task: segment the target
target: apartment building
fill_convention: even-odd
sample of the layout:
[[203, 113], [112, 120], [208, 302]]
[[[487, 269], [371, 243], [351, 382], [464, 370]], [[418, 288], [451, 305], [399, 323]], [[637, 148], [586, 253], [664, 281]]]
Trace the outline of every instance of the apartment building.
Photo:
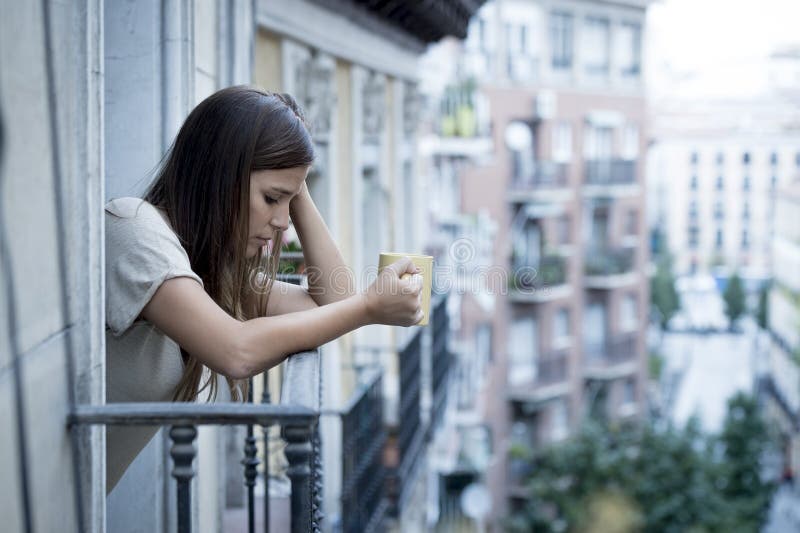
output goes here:
[[[776, 198], [781, 187], [789, 183], [800, 169], [800, 137], [797, 133], [800, 118], [792, 83], [800, 74], [800, 55], [793, 48], [772, 53], [757, 70], [740, 74], [757, 78], [758, 89], [747, 95], [727, 96], [694, 96], [681, 86], [681, 80], [667, 80], [665, 84], [674, 94], [665, 93], [650, 105], [652, 143], [648, 154], [649, 226], [661, 232], [674, 259], [674, 267], [678, 275], [705, 274], [726, 277], [737, 272], [754, 286], [769, 279], [773, 268], [771, 250], [776, 221]], [[724, 76], [724, 69], [712, 67], [692, 81], [699, 89], [713, 79]]]
[[[50, 0], [3, 7], [0, 83], [0, 148], [3, 194], [3, 263], [0, 390], [6, 400], [0, 412], [3, 440], [0, 468], [8, 488], [0, 499], [5, 531], [151, 531], [224, 530], [227, 504], [244, 496], [231, 487], [263, 488], [263, 473], [255, 450], [261, 426], [294, 424], [285, 453], [288, 469], [265, 473], [292, 480], [292, 506], [276, 507], [296, 532], [322, 528], [352, 531], [424, 529], [427, 449], [442, 414], [450, 359], [446, 299], [436, 298], [430, 327], [399, 332], [386, 327], [363, 332], [291, 360], [271, 381], [272, 406], [181, 404], [161, 411], [183, 410], [185, 419], [165, 421], [151, 412], [123, 420], [105, 400], [103, 206], [108, 198], [140, 194], [188, 112], [203, 98], [226, 85], [250, 83], [294, 93], [309, 113], [319, 157], [309, 181], [311, 192], [358, 277], [376, 264], [379, 250], [417, 251], [425, 248], [423, 199], [415, 172], [416, 60], [427, 44], [446, 35], [463, 36], [471, 11], [460, 2], [439, 2], [433, 10], [383, 10], [377, 3], [305, 1], [234, 2], [91, 0], [61, 4]], [[158, 433], [107, 498], [106, 493], [104, 424], [146, 423], [183, 426]], [[295, 361], [311, 361], [304, 379], [289, 379]], [[255, 430], [231, 440], [226, 426], [246, 424]], [[303, 394], [314, 399], [313, 407], [294, 403]], [[246, 517], [231, 529], [245, 529]], [[258, 379], [255, 399], [264, 391]]]
[[762, 384], [766, 399], [766, 412], [779, 434], [783, 468], [790, 469], [796, 476], [800, 466], [800, 210], [800, 172], [793, 181], [779, 189], [775, 204], [775, 232], [772, 241], [773, 278], [769, 296], [768, 328], [770, 336], [767, 371]]
[[[645, 368], [644, 337], [648, 305], [646, 266], [644, 155], [646, 148], [646, 110], [642, 78], [642, 49], [647, 1], [540, 1], [498, 0], [485, 4], [471, 22], [466, 41], [449, 52], [456, 63], [449, 83], [438, 83], [444, 117], [439, 132], [442, 137], [487, 137], [492, 147], [491, 155], [459, 172], [460, 210], [473, 215], [481, 213], [498, 225], [492, 248], [492, 266], [501, 266], [504, 275], [491, 286], [494, 302], [492, 306], [478, 305], [464, 297], [460, 315], [461, 341], [469, 345], [471, 332], [489, 343], [488, 358], [478, 402], [488, 431], [492, 458], [484, 477], [491, 496], [490, 522], [497, 527], [509, 511], [524, 500], [525, 464], [515, 460], [517, 453], [564, 439], [586, 416], [623, 420], [643, 413]], [[474, 115], [477, 127], [464, 129], [459, 123]]]

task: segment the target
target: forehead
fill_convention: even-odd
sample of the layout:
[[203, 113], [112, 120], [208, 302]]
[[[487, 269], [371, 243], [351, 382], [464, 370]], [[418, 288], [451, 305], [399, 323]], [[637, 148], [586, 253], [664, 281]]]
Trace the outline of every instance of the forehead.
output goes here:
[[298, 193], [308, 173], [309, 167], [304, 166], [285, 169], [271, 169], [255, 171], [251, 172], [251, 187], [256, 186], [263, 190], [272, 189], [276, 189], [283, 193], [289, 193], [294, 194]]

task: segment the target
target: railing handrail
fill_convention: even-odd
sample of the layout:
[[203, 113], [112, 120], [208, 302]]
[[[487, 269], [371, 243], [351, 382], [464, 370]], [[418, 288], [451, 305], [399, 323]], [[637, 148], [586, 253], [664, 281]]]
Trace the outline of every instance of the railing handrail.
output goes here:
[[[291, 508], [291, 532], [317, 531], [321, 520], [320, 453], [317, 429], [320, 401], [320, 355], [318, 349], [293, 355], [287, 358], [280, 405], [226, 402], [214, 403], [174, 402], [147, 402], [113, 403], [97, 405], [78, 405], [67, 417], [67, 426], [94, 425], [127, 426], [142, 425], [170, 426], [169, 435], [172, 442], [170, 453], [173, 459], [172, 475], [177, 481], [177, 529], [179, 533], [191, 533], [191, 481], [195, 474], [193, 465], [196, 454], [197, 425], [259, 425], [266, 427], [277, 424], [281, 426], [283, 438], [286, 442], [285, 455], [289, 462], [288, 474], [292, 485]], [[245, 483], [253, 489], [258, 461], [252, 433], [249, 429], [249, 434], [245, 448]], [[249, 526], [253, 527], [253, 502], [251, 496]]]
[[280, 405], [284, 408], [295, 407], [300, 407], [312, 410], [313, 412], [318, 413], [320, 408], [320, 388], [308, 385], [320, 383], [320, 354], [318, 350], [296, 353], [287, 359], [285, 366]]
[[223, 403], [148, 402], [131, 403], [111, 403], [99, 405], [78, 405], [73, 412], [69, 414], [67, 419], [69, 425], [112, 425], [110, 426], [191, 424], [200, 425], [235, 425], [251, 423], [266, 426], [288, 422], [304, 421], [311, 424], [318, 415], [313, 410], [295, 405], [280, 405], [246, 404], [229, 402]]

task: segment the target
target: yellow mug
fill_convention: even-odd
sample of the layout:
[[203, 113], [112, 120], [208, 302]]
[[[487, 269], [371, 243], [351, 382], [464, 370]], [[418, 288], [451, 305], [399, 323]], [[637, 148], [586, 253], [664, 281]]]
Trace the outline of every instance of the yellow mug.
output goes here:
[[[421, 291], [422, 301], [421, 306], [424, 313], [422, 320], [417, 325], [428, 325], [429, 321], [432, 280], [432, 273], [433, 257], [425, 255], [397, 253], [380, 253], [378, 271], [382, 271], [385, 267], [396, 262], [402, 258], [407, 257], [420, 269], [423, 280], [422, 293]], [[410, 276], [410, 274], [404, 274], [402, 277]]]

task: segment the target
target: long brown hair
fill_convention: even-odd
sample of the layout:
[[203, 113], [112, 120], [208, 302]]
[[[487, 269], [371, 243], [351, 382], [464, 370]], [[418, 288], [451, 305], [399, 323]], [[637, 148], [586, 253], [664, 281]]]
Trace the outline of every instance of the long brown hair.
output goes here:
[[[302, 112], [295, 100], [288, 94], [271, 93], [245, 86], [236, 86], [220, 90], [204, 100], [188, 115], [143, 199], [164, 211], [187, 253], [193, 270], [203, 281], [205, 290], [218, 305], [237, 320], [246, 320], [243, 302], [249, 284], [259, 293], [258, 314], [263, 315], [277, 268], [282, 235], [274, 235], [270, 252], [260, 251], [253, 259], [246, 259], [249, 221], [250, 173], [257, 170], [294, 168], [313, 164], [314, 146]], [[217, 374], [209, 370], [209, 377], [201, 387], [204, 366], [181, 347], [185, 365], [184, 374], [174, 394], [175, 401], [192, 401], [209, 386], [211, 399], [217, 394]], [[248, 384], [226, 377], [233, 399], [240, 399]]]

